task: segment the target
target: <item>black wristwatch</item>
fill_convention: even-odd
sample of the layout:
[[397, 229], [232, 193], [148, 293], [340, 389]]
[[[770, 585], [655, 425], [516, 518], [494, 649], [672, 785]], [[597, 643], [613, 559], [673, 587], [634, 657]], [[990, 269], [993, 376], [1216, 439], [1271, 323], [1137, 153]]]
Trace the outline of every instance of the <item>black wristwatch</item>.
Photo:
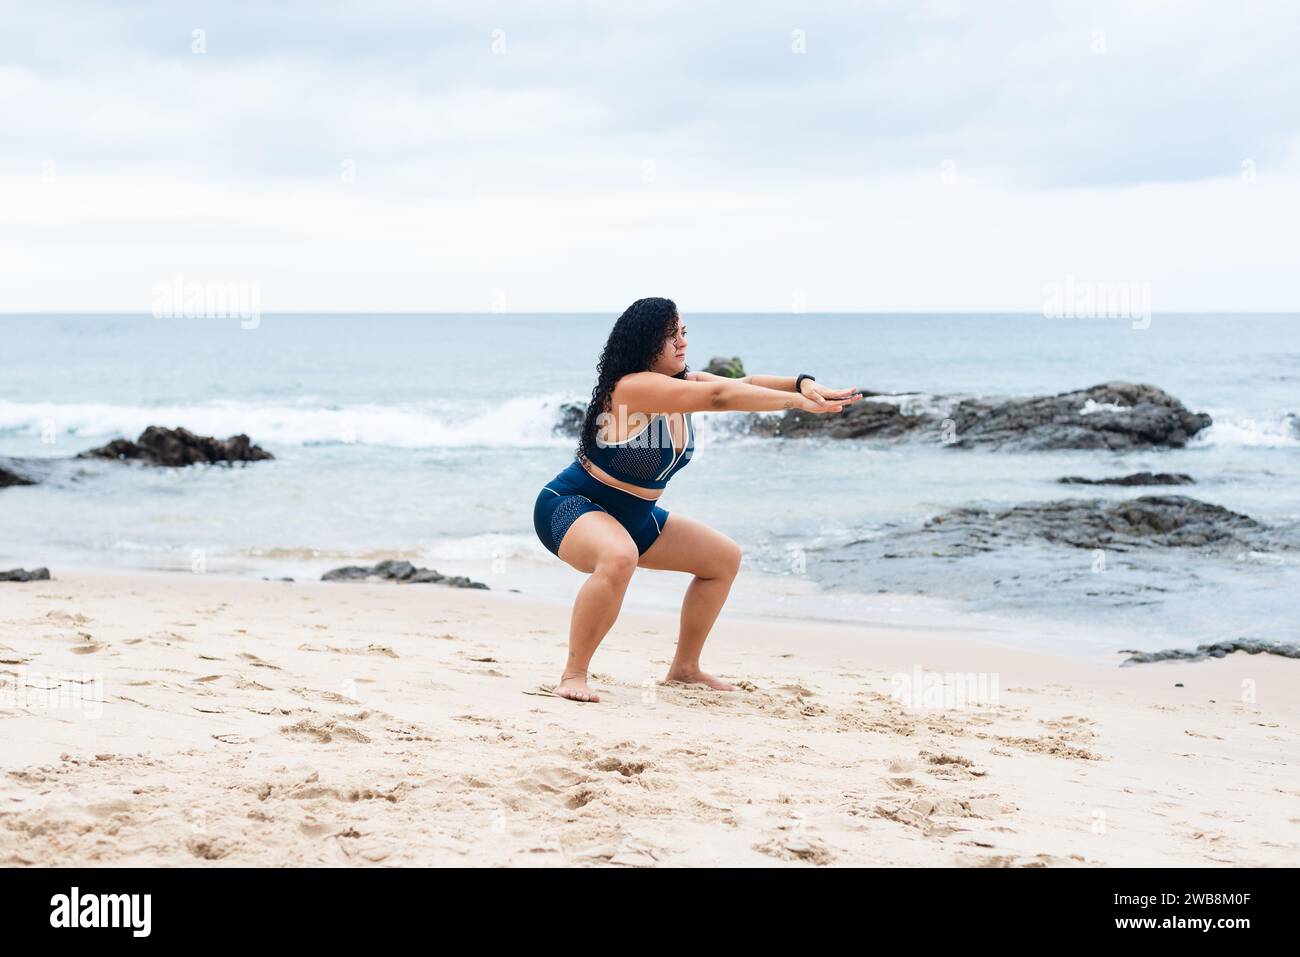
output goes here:
[[795, 392], [801, 394], [801, 387], [803, 379], [810, 379], [815, 381], [815, 377], [809, 374], [799, 374], [796, 379]]

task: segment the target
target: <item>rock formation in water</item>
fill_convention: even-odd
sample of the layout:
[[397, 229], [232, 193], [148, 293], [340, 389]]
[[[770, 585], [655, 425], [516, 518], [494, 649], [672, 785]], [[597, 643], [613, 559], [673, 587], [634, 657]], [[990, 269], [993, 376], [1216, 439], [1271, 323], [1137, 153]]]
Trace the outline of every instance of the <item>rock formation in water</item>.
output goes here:
[[0, 572], [0, 581], [17, 582], [22, 582], [44, 580], [49, 580], [51, 576], [47, 568], [41, 567], [30, 570], [18, 568]]
[[[791, 438], [868, 439], [894, 442], [907, 440], [938, 442], [950, 447], [1025, 450], [1068, 449], [1128, 450], [1180, 447], [1213, 422], [1208, 414], [1188, 410], [1179, 400], [1150, 384], [1111, 382], [1056, 395], [1003, 399], [968, 398], [949, 401], [950, 411], [943, 415], [927, 409], [908, 410], [907, 399], [920, 394], [862, 391], [865, 398], [835, 414], [819, 414], [793, 409], [779, 415], [749, 414], [749, 433], [756, 435]], [[564, 407], [556, 431], [577, 436], [586, 405], [572, 402]], [[944, 396], [933, 396], [929, 406], [943, 405]]]
[[1186, 473], [1153, 473], [1145, 471], [1118, 477], [1111, 477], [1096, 479], [1074, 476], [1061, 477], [1057, 482], [1067, 484], [1130, 486], [1167, 485], [1175, 485], [1194, 484], [1194, 479]]
[[273, 459], [274, 455], [251, 443], [247, 434], [240, 434], [224, 439], [197, 435], [184, 428], [169, 429], [157, 426], [148, 426], [135, 442], [125, 439], [116, 439], [104, 446], [79, 453], [77, 458], [96, 458], [121, 461], [134, 460], [155, 466], [178, 467], [191, 465], [257, 461]]
[[409, 561], [387, 560], [372, 566], [345, 566], [325, 572], [321, 577], [321, 581], [363, 581], [373, 578], [396, 581], [400, 583], [438, 583], [455, 587], [489, 589], [487, 584], [473, 581], [463, 576], [446, 576], [432, 569], [415, 567]]

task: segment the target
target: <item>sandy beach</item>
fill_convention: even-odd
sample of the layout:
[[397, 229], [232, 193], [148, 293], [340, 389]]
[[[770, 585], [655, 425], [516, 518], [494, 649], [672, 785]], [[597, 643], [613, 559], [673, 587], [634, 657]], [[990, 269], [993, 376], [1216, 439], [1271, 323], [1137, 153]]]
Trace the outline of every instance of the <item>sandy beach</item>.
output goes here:
[[[676, 604], [659, 613], [625, 610], [594, 659], [593, 684], [603, 701], [582, 705], [546, 694], [566, 650], [569, 607], [500, 591], [383, 583], [280, 582], [167, 572], [56, 571], [54, 580], [0, 585], [0, 758], [0, 862], [6, 865], [911, 866], [1280, 866], [1300, 860], [1300, 661], [1264, 655], [1128, 667], [1049, 656], [959, 635], [960, 618], [907, 629], [721, 616], [706, 650], [705, 667], [744, 687], [734, 694], [660, 683], [676, 637]], [[986, 697], [972, 704], [934, 699], [917, 691], [938, 672], [980, 676]]]

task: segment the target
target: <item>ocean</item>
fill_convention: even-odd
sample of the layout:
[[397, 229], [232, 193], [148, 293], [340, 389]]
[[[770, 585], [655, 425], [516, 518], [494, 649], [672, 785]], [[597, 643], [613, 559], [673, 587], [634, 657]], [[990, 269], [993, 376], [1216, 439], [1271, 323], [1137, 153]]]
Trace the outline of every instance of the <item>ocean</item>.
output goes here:
[[[293, 315], [264, 315], [253, 329], [237, 320], [110, 315], [0, 316], [0, 458], [47, 459], [40, 485], [0, 489], [0, 567], [141, 568], [261, 577], [317, 578], [327, 568], [397, 557], [528, 596], [570, 599], [584, 578], [543, 549], [531, 526], [536, 491], [572, 460], [575, 440], [552, 431], [562, 403], [589, 399], [599, 354], [615, 315]], [[851, 542], [888, 537], [959, 505], [997, 506], [1074, 497], [1120, 500], [1147, 494], [1188, 494], [1286, 530], [1300, 526], [1300, 316], [1292, 314], [1155, 314], [1149, 321], [1008, 315], [684, 314], [689, 330], [688, 366], [702, 370], [713, 356], [739, 356], [751, 374], [813, 373], [825, 385], [914, 394], [907, 403], [934, 409], [949, 397], [1054, 394], [1113, 380], [1150, 382], [1215, 420], [1184, 449], [1118, 453], [1094, 451], [1015, 452], [949, 448], [941, 444], [769, 439], [747, 434], [745, 415], [699, 412], [695, 458], [672, 482], [660, 504], [721, 529], [745, 550], [742, 576], [724, 613], [904, 624], [923, 622], [939, 606], [968, 610], [980, 637], [998, 639], [1000, 620], [1018, 621], [1014, 642], [1087, 657], [1237, 638], [1300, 639], [1300, 553], [1212, 555], [1165, 548], [1117, 556], [1100, 572], [1088, 551], [1050, 544], [930, 563], [860, 562], [824, 577], [825, 559]], [[276, 458], [246, 466], [161, 469], [69, 458], [118, 437], [136, 438], [147, 425], [179, 426], [219, 437], [244, 432]], [[1061, 475], [1111, 476], [1144, 470], [1190, 473], [1197, 484], [1170, 488], [1064, 486]], [[662, 607], [685, 586], [684, 576], [641, 572], [625, 606]]]

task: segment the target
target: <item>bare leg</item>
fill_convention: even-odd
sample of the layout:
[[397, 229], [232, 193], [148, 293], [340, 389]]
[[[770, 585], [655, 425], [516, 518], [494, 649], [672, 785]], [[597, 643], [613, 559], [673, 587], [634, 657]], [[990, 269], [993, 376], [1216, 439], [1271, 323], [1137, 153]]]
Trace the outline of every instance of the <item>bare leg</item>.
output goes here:
[[733, 685], [702, 672], [700, 665], [700, 656], [705, 642], [727, 598], [734, 579], [733, 575], [710, 577], [695, 576], [687, 588], [681, 609], [678, 641], [675, 655], [665, 679], [691, 683], [702, 682], [718, 690], [736, 690]]
[[669, 517], [661, 534], [640, 559], [641, 567], [690, 572], [694, 576], [687, 588], [682, 605], [676, 653], [664, 680], [706, 684], [715, 690], [728, 691], [737, 690], [735, 686], [703, 671], [700, 665], [700, 658], [704, 644], [726, 600], [741, 563], [742, 553], [733, 540], [702, 523], [674, 511]]
[[576, 596], [571, 616], [569, 652], [560, 682], [554, 689], [556, 694], [574, 700], [596, 702], [601, 698], [587, 686], [588, 667], [597, 648], [617, 619], [626, 591], [637, 565], [637, 550], [626, 530], [608, 514], [593, 512], [582, 515], [571, 527], [560, 545], [560, 557], [574, 567], [592, 573]]

